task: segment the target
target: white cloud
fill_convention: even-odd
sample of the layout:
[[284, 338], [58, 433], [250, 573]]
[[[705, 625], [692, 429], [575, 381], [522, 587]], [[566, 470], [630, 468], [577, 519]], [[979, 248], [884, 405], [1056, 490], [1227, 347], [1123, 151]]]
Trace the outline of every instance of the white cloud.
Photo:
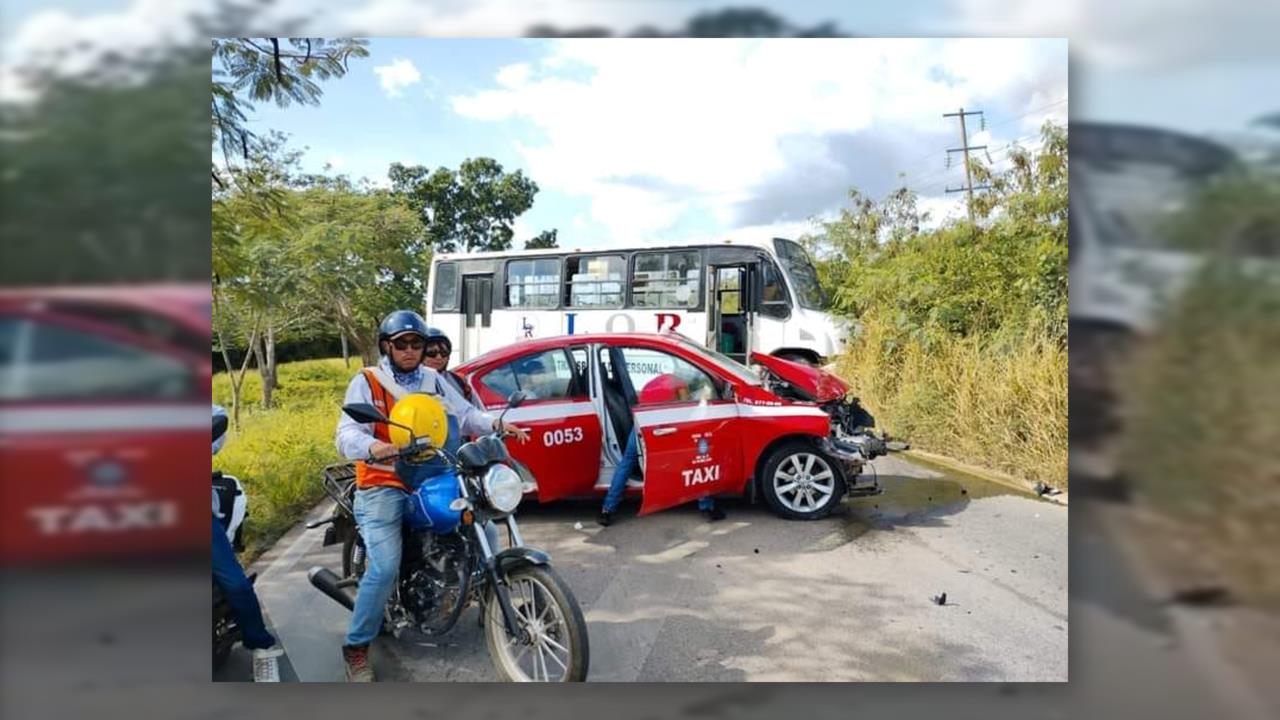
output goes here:
[[495, 79], [499, 84], [508, 88], [518, 88], [526, 84], [532, 72], [532, 67], [527, 63], [519, 63], [502, 67], [496, 75]]
[[147, 51], [187, 44], [193, 40], [195, 31], [190, 19], [193, 14], [207, 9], [203, 0], [135, 0], [131, 5], [115, 11], [78, 15], [59, 9], [42, 9], [28, 16], [0, 46], [0, 99], [17, 102], [29, 100], [35, 96], [15, 68], [26, 66], [53, 68], [65, 74], [80, 74], [99, 66], [103, 54], [108, 51], [127, 57], [137, 57]]
[[398, 58], [388, 65], [373, 67], [374, 73], [378, 75], [380, 84], [385, 93], [392, 98], [401, 97], [404, 88], [421, 82], [422, 76], [412, 61], [402, 58]]
[[[476, 121], [518, 120], [533, 125], [537, 138], [518, 147], [531, 174], [544, 188], [590, 197], [590, 216], [618, 240], [659, 236], [691, 215], [705, 214], [725, 228], [743, 220], [742, 205], [751, 202], [761, 186], [800, 166], [841, 183], [848, 159], [833, 157], [831, 137], [890, 132], [907, 137], [935, 137], [952, 131], [940, 114], [961, 106], [980, 107], [986, 103], [1065, 92], [1065, 45], [1016, 40], [862, 40], [802, 41], [777, 40], [647, 41], [569, 40], [550, 43], [550, 54], [535, 65], [503, 68], [490, 88], [451, 98], [451, 105], [458, 114]], [[995, 139], [1018, 135], [1017, 125], [990, 134]], [[801, 194], [807, 178], [794, 178], [788, 191]], [[752, 224], [782, 220], [755, 217]]]
[[921, 214], [928, 213], [928, 218], [921, 224], [925, 230], [937, 228], [942, 225], [945, 221], [962, 218], [966, 215], [963, 194], [957, 193], [952, 195], [930, 196], [921, 196], [917, 198], [917, 209]]

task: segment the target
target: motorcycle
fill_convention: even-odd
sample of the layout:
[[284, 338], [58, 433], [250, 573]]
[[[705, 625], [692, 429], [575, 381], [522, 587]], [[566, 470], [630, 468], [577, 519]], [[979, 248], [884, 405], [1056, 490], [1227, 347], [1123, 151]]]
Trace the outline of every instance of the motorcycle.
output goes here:
[[[212, 471], [214, 515], [221, 523], [234, 549], [238, 552], [244, 549], [241, 530], [248, 513], [247, 498], [242, 485], [238, 478], [220, 471]], [[213, 582], [212, 638], [213, 668], [221, 667], [226, 661], [234, 645], [242, 640], [242, 632], [219, 585]], [[216, 415], [213, 419], [213, 441], [215, 445], [225, 435], [228, 425], [227, 415]], [[256, 580], [256, 574], [248, 576], [251, 583]]]
[[[408, 627], [434, 637], [450, 632], [466, 608], [478, 604], [490, 657], [501, 678], [508, 681], [584, 681], [590, 664], [586, 623], [572, 591], [551, 567], [549, 555], [524, 545], [513, 513], [523, 496], [524, 482], [498, 431], [464, 444], [453, 454], [410, 432], [410, 442], [395, 455], [397, 460], [439, 455], [456, 471], [457, 488], [444, 498], [434, 495], [432, 502], [446, 502], [450, 511], [461, 514], [461, 520], [445, 532], [402, 526], [403, 550], [395, 588], [386, 606], [383, 629], [398, 637]], [[307, 577], [316, 588], [350, 610], [354, 610], [354, 596], [347, 588], [357, 588], [364, 570], [364, 545], [354, 517], [355, 472], [350, 464], [326, 467], [324, 478], [325, 492], [337, 505], [331, 517], [308, 524], [308, 529], [326, 525], [324, 545], [342, 544], [342, 578], [323, 566], [312, 567]], [[364, 403], [344, 406], [342, 411], [357, 422], [396, 425], [375, 407]], [[506, 526], [508, 547], [499, 549], [497, 524]], [[518, 406], [526, 395], [519, 391], [510, 398], [507, 410]]]

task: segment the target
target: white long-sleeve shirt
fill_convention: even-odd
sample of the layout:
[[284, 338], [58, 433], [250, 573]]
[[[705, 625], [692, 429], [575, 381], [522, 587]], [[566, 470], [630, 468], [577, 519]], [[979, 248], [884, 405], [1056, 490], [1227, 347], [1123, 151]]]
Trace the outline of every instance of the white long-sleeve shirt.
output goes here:
[[[423, 392], [440, 397], [444, 404], [447, 413], [455, 417], [464, 435], [483, 435], [493, 431], [494, 416], [473, 406], [449, 382], [444, 382], [434, 370], [423, 366], [420, 381], [417, 385], [401, 385], [407, 392]], [[340, 412], [335, 435], [336, 450], [344, 457], [350, 460], [364, 460], [370, 456], [370, 449], [376, 440], [373, 424], [359, 423]], [[344, 404], [365, 403], [373, 404], [372, 392], [363, 372], [355, 375], [349, 384], [344, 399]], [[378, 365], [389, 375], [394, 376], [388, 359], [383, 357]]]

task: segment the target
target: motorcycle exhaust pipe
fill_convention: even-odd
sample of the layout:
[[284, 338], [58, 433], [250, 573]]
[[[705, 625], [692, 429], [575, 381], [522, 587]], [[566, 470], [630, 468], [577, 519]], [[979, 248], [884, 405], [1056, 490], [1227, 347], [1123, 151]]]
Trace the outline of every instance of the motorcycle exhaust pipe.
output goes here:
[[354, 599], [339, 586], [341, 581], [337, 575], [327, 568], [319, 566], [315, 566], [308, 571], [308, 578], [313, 586], [349, 610], [354, 612]]

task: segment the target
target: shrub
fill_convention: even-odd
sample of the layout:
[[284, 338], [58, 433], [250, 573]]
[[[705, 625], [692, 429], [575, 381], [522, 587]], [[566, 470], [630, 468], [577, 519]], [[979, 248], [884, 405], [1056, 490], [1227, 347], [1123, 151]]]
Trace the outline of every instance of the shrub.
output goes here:
[[[268, 548], [324, 497], [320, 479], [323, 466], [340, 461], [334, 445], [334, 431], [345, 388], [356, 368], [347, 369], [339, 358], [280, 364], [279, 386], [275, 394], [276, 407], [270, 410], [261, 409], [261, 383], [256, 373], [250, 373], [245, 379], [240, 431], [232, 430], [222, 450], [214, 459], [214, 467], [234, 475], [244, 483], [249, 499], [250, 515], [245, 525], [246, 563]], [[213, 401], [230, 409], [229, 378], [223, 372], [214, 377]]]

